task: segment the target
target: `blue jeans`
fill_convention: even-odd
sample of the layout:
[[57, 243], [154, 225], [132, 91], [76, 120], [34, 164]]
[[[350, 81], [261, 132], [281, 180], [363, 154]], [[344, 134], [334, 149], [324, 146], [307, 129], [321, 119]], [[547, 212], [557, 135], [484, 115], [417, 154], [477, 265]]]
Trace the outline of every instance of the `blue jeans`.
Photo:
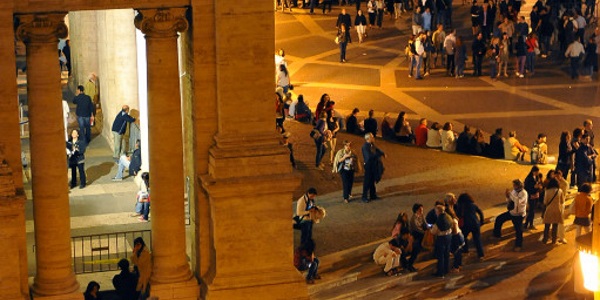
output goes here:
[[78, 116], [77, 118], [79, 126], [79, 133], [81, 137], [85, 137], [85, 142], [89, 144], [91, 140], [91, 130], [90, 117], [80, 117]]
[[527, 52], [526, 57], [526, 70], [533, 73], [534, 72], [535, 56], [535, 52]]
[[454, 258], [453, 266], [456, 270], [457, 269], [462, 266], [462, 258], [463, 248], [466, 244], [465, 238], [463, 234], [455, 234], [457, 235], [452, 235], [450, 250], [453, 254]]
[[354, 178], [354, 171], [350, 171], [342, 169], [340, 172], [341, 180], [342, 178], [343, 190], [343, 199], [347, 200], [351, 194]]
[[515, 247], [522, 247], [523, 239], [523, 216], [512, 216], [511, 214], [511, 218], [515, 231]]
[[415, 57], [416, 59], [416, 78], [420, 78], [421, 76], [420, 70], [423, 63], [423, 59], [421, 55]]
[[115, 179], [122, 179], [123, 177], [123, 173], [126, 168], [129, 168], [130, 162], [125, 155], [122, 155], [119, 160], [118, 169], [116, 176], [115, 174]]
[[320, 138], [315, 140], [316, 150], [316, 159], [315, 163], [316, 167], [319, 167], [322, 159], [325, 153], [325, 146], [323, 142], [323, 138]]
[[436, 275], [443, 276], [449, 272], [449, 265], [450, 251], [451, 241], [452, 235], [445, 235], [443, 236], [437, 236], [435, 242], [435, 256], [437, 260], [437, 271]]
[[150, 206], [150, 202], [142, 202], [141, 205], [141, 209], [140, 213], [146, 221], [147, 220], [148, 220]]
[[316, 257], [315, 256], [312, 262], [311, 262], [309, 266], [307, 276], [306, 274], [306, 279], [309, 280], [314, 279], [317, 275], [319, 263], [320, 263], [318, 258]]
[[340, 52], [340, 62], [343, 62], [345, 59], [346, 54], [347, 42], [341, 42], [340, 44], [339, 42]]
[[497, 216], [494, 225], [493, 233], [494, 237], [500, 238], [502, 235], [501, 229], [503, 224], [508, 221], [511, 220], [511, 216], [509, 212], [507, 211]]
[[466, 226], [462, 229], [464, 237], [465, 237], [465, 245], [463, 250], [466, 254], [468, 251], [468, 241], [466, 241], [467, 238], [470, 233], [472, 234], [472, 238], [473, 242], [474, 243], [477, 250], [478, 257], [483, 257], [484, 253], [482, 245], [480, 227], [479, 225], [469, 225], [471, 226]]

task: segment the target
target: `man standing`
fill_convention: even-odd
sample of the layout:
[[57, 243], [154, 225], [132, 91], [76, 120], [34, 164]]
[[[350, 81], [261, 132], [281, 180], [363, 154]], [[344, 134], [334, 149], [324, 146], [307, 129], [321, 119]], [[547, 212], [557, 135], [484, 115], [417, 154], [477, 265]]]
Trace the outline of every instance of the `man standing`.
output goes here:
[[474, 71], [473, 75], [476, 76], [481, 76], [482, 72], [482, 61], [485, 54], [486, 48], [485, 41], [483, 37], [483, 35], [480, 31], [477, 36], [472, 45], [472, 50], [474, 67]]
[[127, 168], [130, 176], [136, 176], [141, 169], [141, 163], [142, 165], [140, 146], [140, 140], [136, 140], [135, 149], [131, 155], [129, 156], [122, 155], [118, 162], [118, 170], [116, 176], [111, 180], [116, 181], [123, 181], [123, 171]]
[[[526, 215], [526, 211], [528, 194], [524, 189], [523, 183], [519, 179], [515, 179], [513, 182], [513, 190], [506, 190], [506, 197], [508, 205], [508, 209], [513, 225], [515, 232], [515, 244], [514, 251], [518, 252], [522, 250], [523, 234], [523, 220]], [[512, 202], [514, 204], [509, 204]]]
[[456, 39], [456, 31], [454, 28], [445, 38], [443, 44], [444, 50], [447, 56], [446, 61], [446, 75], [453, 77], [455, 74], [455, 61]]
[[115, 162], [118, 162], [121, 155], [122, 136], [126, 131], [127, 127], [127, 123], [134, 122], [136, 119], [132, 117], [128, 114], [129, 112], [129, 108], [127, 105], [123, 105], [121, 110], [116, 116], [112, 126], [112, 132], [114, 139], [114, 148], [113, 157], [115, 160]]
[[565, 57], [570, 58], [571, 72], [571, 78], [576, 80], [579, 76], [578, 71], [579, 68], [580, 56], [586, 53], [583, 46], [578, 39], [574, 39], [569, 45], [565, 53]]
[[[375, 186], [376, 182], [379, 182], [383, 173], [383, 165], [380, 158], [386, 154], [374, 145], [374, 136], [370, 133], [365, 133], [365, 142], [362, 148], [362, 152], [364, 163], [364, 177], [363, 186], [362, 201], [366, 203], [371, 202], [369, 201], [378, 199]], [[367, 198], [368, 193], [371, 199]]]
[[311, 210], [316, 209], [315, 203], [315, 199], [317, 195], [317, 191], [315, 187], [310, 187], [304, 195], [297, 200], [295, 219], [297, 219], [301, 232], [301, 243], [305, 243], [312, 239], [312, 231], [313, 221], [310, 214]]
[[336, 28], [338, 29], [338, 35], [341, 31], [341, 24], [345, 25], [345, 26], [346, 32], [345, 30], [346, 42], [351, 43], [350, 31], [351, 25], [351, 17], [350, 15], [346, 13], [346, 9], [344, 7], [338, 17], [336, 24]]
[[73, 103], [77, 105], [76, 110], [76, 114], [79, 126], [79, 131], [81, 135], [85, 137], [86, 145], [91, 141], [91, 123], [94, 119], [94, 115], [95, 107], [90, 97], [84, 93], [85, 88], [81, 85], [79, 85], [76, 90], [76, 95], [73, 100]]
[[[591, 152], [595, 153], [597, 156], [597, 153], [594, 147], [594, 140], [593, 123], [591, 119], [588, 119], [583, 122], [583, 125], [585, 130], [585, 134], [588, 135], [589, 139], [589, 145]], [[596, 168], [597, 170], [595, 158], [593, 161], [592, 172], [592, 182], [595, 182], [597, 178], [596, 173]]]
[[415, 41], [415, 48], [416, 54], [414, 58], [414, 62], [416, 62], [416, 75], [415, 79], [418, 80], [422, 80], [423, 78], [421, 75], [420, 70], [423, 63], [423, 57], [425, 50], [424, 44], [425, 38], [425, 34], [424, 32], [420, 32], [417, 37]]

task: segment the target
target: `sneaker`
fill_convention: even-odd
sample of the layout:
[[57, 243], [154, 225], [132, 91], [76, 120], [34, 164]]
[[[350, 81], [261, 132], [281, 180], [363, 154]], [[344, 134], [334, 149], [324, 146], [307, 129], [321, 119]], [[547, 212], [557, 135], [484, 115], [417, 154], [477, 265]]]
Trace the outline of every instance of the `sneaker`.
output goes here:
[[523, 74], [519, 74], [518, 77], [520, 78], [524, 78], [524, 75]]
[[556, 243], [563, 244], [567, 244], [567, 240], [563, 238], [563, 239], [558, 240], [558, 242]]
[[408, 78], [412, 78], [412, 75], [410, 74], [408, 74]]
[[423, 75], [425, 76], [429, 76], [430, 74], [431, 73], [427, 72]]
[[116, 177], [112, 178], [112, 181], [115, 182], [119, 182], [123, 180], [122, 178], [117, 178]]

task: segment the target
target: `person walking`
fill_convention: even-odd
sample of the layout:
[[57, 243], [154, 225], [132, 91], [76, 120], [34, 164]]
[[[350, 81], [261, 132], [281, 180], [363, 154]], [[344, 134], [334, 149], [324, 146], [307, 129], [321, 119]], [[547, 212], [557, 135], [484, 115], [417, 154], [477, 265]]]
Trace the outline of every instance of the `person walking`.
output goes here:
[[339, 45], [340, 49], [340, 63], [345, 63], [346, 61], [346, 50], [348, 42], [349, 42], [345, 24], [341, 24], [339, 33], [338, 33], [337, 37], [337, 41]]
[[535, 216], [535, 208], [537, 207], [538, 201], [540, 197], [540, 192], [542, 191], [543, 187], [538, 167], [534, 165], [527, 176], [524, 181], [524, 188], [528, 194], [527, 207], [528, 207], [526, 220], [524, 224], [524, 229], [535, 230], [535, 226], [533, 225]]
[[552, 244], [557, 244], [558, 225], [563, 223], [563, 219], [565, 196], [559, 186], [559, 182], [555, 178], [551, 178], [547, 186], [544, 199], [545, 211], [543, 218], [544, 226], [544, 231], [542, 240], [542, 244], [546, 244], [548, 240], [550, 227], [552, 227], [551, 238], [552, 236]]
[[[361, 200], [366, 203], [378, 199], [376, 192], [376, 188], [375, 184], [380, 181], [383, 171], [383, 165], [381, 160], [381, 156], [386, 157], [385, 153], [378, 148], [374, 144], [375, 139], [372, 133], [368, 133], [364, 135], [365, 141], [362, 147], [362, 152], [364, 164], [364, 175], [362, 199]], [[366, 197], [369, 195], [370, 199]]]
[[449, 271], [450, 261], [449, 263], [450, 250], [452, 235], [452, 227], [453, 221], [450, 215], [446, 214], [446, 207], [442, 205], [436, 205], [435, 210], [437, 217], [437, 219], [430, 232], [435, 236], [435, 256], [437, 260], [437, 270], [434, 276], [443, 278]]
[[366, 35], [366, 30], [367, 22], [366, 18], [363, 13], [360, 9], [357, 12], [357, 16], [355, 17], [355, 21], [354, 23], [357, 33], [359, 39], [359, 43], [362, 43], [364, 38]]
[[577, 79], [579, 76], [578, 68], [579, 69], [580, 56], [584, 55], [585, 51], [583, 46], [578, 39], [574, 39], [569, 45], [565, 53], [565, 57], [569, 58], [570, 60], [571, 79]]
[[469, 234], [472, 234], [472, 239], [477, 251], [479, 260], [483, 259], [484, 255], [483, 247], [481, 239], [481, 232], [480, 228], [484, 221], [484, 216], [482, 210], [476, 205], [472, 196], [467, 193], [459, 194], [457, 201], [457, 206], [456, 213], [459, 219], [459, 223], [465, 239], [465, 244], [463, 250], [464, 253], [468, 253], [468, 243], [466, 240]]
[[343, 148], [338, 151], [335, 155], [333, 163], [332, 173], [339, 173], [342, 181], [343, 189], [343, 199], [344, 203], [349, 203], [350, 198], [353, 184], [354, 180], [354, 176], [355, 172], [359, 169], [360, 164], [358, 163], [358, 159], [351, 147], [351, 142], [346, 139], [343, 143]]

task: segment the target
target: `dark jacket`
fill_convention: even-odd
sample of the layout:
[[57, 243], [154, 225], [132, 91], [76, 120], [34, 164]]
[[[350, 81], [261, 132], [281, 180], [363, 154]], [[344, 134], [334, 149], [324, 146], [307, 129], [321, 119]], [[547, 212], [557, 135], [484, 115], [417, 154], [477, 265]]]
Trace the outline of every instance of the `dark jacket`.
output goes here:
[[138, 278], [134, 273], [122, 271], [113, 277], [113, 285], [115, 289], [118, 296], [122, 299], [136, 299], [140, 296], [136, 289]]
[[365, 133], [368, 133], [369, 132], [373, 134], [373, 136], [376, 136], [378, 131], [377, 120], [374, 118], [368, 118], [364, 120], [364, 127]]
[[79, 117], [91, 117], [95, 112], [95, 107], [90, 97], [91, 96], [89, 96], [82, 93], [73, 98], [73, 103], [77, 105], [76, 110], [76, 115]]
[[471, 152], [470, 141], [473, 135], [470, 133], [464, 132], [460, 133], [457, 139], [456, 150], [456, 152], [461, 153], [471, 154]]
[[346, 131], [347, 133], [356, 134], [360, 134], [360, 132], [356, 116], [352, 115], [350, 116], [349, 116], [346, 122]]
[[112, 131], [115, 132], [119, 133], [121, 135], [125, 133], [126, 132], [127, 124], [128, 123], [134, 122], [136, 119], [132, 117], [123, 111], [120, 111], [116, 116], [112, 125]]
[[77, 142], [73, 142], [70, 138], [66, 143], [66, 148], [71, 151], [71, 155], [68, 156], [68, 164], [71, 166], [78, 165], [76, 164], [84, 163], [85, 158], [84, 154], [86, 149], [86, 144], [82, 139], [78, 139]]
[[485, 42], [482, 38], [481, 40], [476, 38], [473, 42], [472, 47], [472, 52], [473, 56], [480, 56], [480, 57], [484, 55], [486, 51], [486, 47]]
[[458, 217], [463, 219], [463, 227], [474, 227], [479, 226], [484, 223], [484, 218], [483, 213], [477, 205], [473, 203], [468, 202], [466, 203], [458, 203], [456, 212]]
[[129, 171], [129, 175], [134, 176], [138, 173], [141, 168], [142, 161], [141, 157], [141, 153], [140, 149], [136, 149], [131, 155], [130, 159]]
[[357, 15], [355, 18], [354, 26], [361, 25], [367, 25], [367, 21], [365, 16], [364, 14], [362, 15]]
[[504, 143], [501, 136], [496, 134], [494, 134], [490, 136], [489, 152], [488, 150], [489, 156], [491, 158], [497, 158], [502, 159], [505, 157], [504, 154]]
[[383, 167], [383, 163], [381, 161], [381, 156], [384, 156], [384, 152], [382, 151], [373, 144], [365, 142], [362, 147], [362, 152], [364, 164], [364, 169], [365, 173], [369, 172], [374, 178], [376, 182], [380, 181], [382, 175], [384, 171]]

